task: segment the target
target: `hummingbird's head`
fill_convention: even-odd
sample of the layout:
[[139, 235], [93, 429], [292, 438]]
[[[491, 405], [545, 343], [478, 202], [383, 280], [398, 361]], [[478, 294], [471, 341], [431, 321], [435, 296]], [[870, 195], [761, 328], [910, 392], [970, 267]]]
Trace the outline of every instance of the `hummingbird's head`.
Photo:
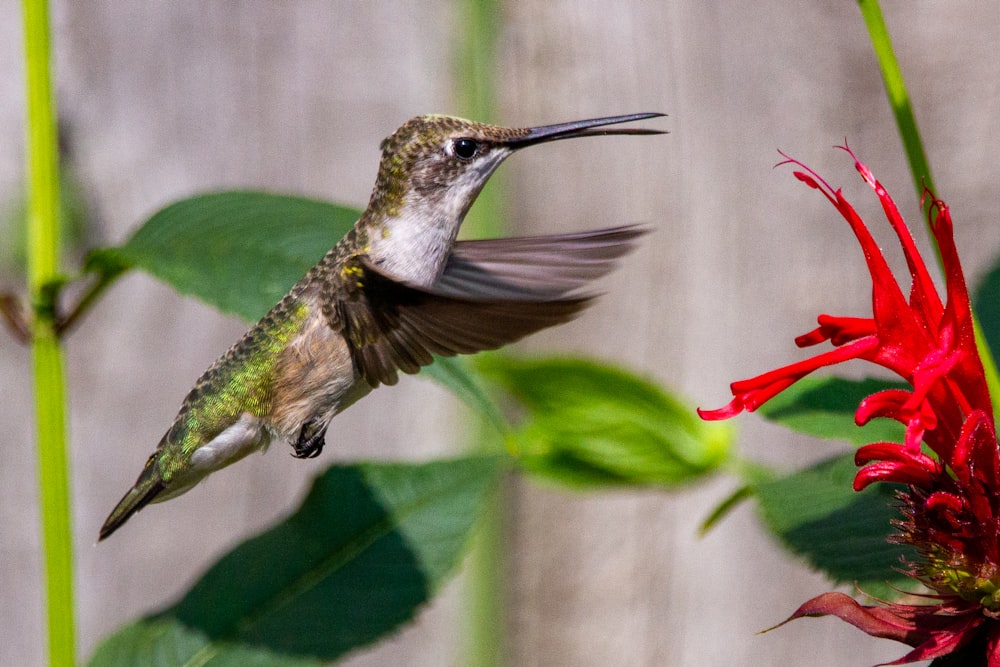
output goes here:
[[661, 116], [656, 112], [587, 120], [529, 128], [511, 128], [475, 122], [454, 117], [435, 115], [418, 116], [406, 122], [382, 142], [382, 155], [376, 187], [371, 202], [387, 215], [399, 214], [404, 206], [429, 203], [435, 210], [461, 219], [490, 176], [505, 158], [520, 148], [555, 140], [603, 134], [659, 134], [663, 132], [644, 129], [595, 129], [615, 124]]
[[419, 116], [408, 121], [382, 142], [382, 154], [377, 181], [363, 222], [375, 233], [369, 235], [369, 253], [377, 263], [398, 277], [423, 284], [433, 281], [439, 272], [469, 208], [490, 176], [507, 156], [524, 147], [555, 140], [604, 134], [661, 134], [661, 131], [642, 129], [601, 129], [609, 125], [662, 116], [658, 113], [643, 113], [528, 128], [509, 128], [438, 115]]

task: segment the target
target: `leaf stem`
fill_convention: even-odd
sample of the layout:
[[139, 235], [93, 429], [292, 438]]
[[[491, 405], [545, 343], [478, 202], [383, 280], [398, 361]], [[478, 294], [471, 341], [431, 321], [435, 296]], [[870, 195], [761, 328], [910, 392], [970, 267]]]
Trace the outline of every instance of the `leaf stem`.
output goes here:
[[58, 317], [55, 326], [57, 336], [62, 337], [78, 323], [82, 317], [92, 306], [110, 285], [114, 283], [123, 271], [111, 271], [101, 270], [96, 279], [92, 282], [67, 315]]
[[23, 0], [27, 99], [27, 165], [29, 186], [28, 201], [28, 286], [34, 316], [31, 323], [31, 350], [34, 391], [46, 595], [49, 665], [72, 665], [75, 661], [75, 641], [72, 546], [69, 501], [69, 470], [66, 442], [65, 389], [63, 353], [56, 334], [55, 309], [58, 280], [59, 237], [57, 220], [59, 207], [57, 134], [52, 86], [49, 14], [46, 0]]

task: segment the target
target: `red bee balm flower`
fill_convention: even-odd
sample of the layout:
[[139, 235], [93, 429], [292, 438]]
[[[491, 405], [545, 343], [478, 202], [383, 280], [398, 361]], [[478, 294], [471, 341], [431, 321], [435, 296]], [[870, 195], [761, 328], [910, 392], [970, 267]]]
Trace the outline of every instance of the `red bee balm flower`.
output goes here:
[[[909, 574], [935, 592], [925, 596], [928, 604], [864, 606], [843, 593], [825, 593], [803, 604], [788, 620], [805, 616], [833, 614], [873, 636], [889, 638], [909, 644], [914, 649], [890, 665], [932, 659], [960, 651], [980, 664], [1000, 667], [1000, 458], [990, 397], [976, 345], [968, 292], [954, 243], [951, 216], [944, 202], [933, 198], [929, 218], [946, 273], [946, 304], [942, 301], [896, 205], [872, 173], [847, 147], [843, 147], [855, 160], [856, 169], [875, 192], [902, 248], [912, 281], [907, 299], [860, 216], [841, 193], [796, 160], [786, 160], [802, 169], [794, 176], [822, 193], [849, 223], [861, 246], [873, 282], [871, 318], [819, 316], [817, 329], [795, 339], [800, 348], [828, 341], [834, 347], [811, 358], [731, 385], [734, 400], [722, 409], [698, 412], [706, 420], [722, 419], [753, 410], [816, 369], [858, 358], [886, 367], [907, 381], [913, 390], [886, 390], [866, 397], [855, 412], [859, 426], [878, 416], [894, 419], [907, 426], [904, 443], [878, 442], [858, 448], [855, 459], [860, 469], [854, 480], [855, 491], [879, 481], [906, 485], [900, 496], [903, 516], [894, 539], [915, 546], [921, 561], [905, 563]], [[934, 455], [924, 453], [922, 442]]]

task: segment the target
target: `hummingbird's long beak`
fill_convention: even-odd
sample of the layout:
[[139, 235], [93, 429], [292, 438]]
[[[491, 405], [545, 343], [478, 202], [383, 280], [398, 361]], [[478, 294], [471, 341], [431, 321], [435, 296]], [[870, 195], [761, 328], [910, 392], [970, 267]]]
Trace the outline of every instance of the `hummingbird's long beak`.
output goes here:
[[642, 128], [629, 128], [597, 129], [605, 126], [665, 116], [661, 113], [639, 113], [634, 114], [575, 121], [565, 123], [529, 128], [526, 135], [508, 140], [506, 144], [512, 148], [517, 149], [540, 143], [577, 137], [603, 135], [648, 135], [665, 134], [665, 131]]

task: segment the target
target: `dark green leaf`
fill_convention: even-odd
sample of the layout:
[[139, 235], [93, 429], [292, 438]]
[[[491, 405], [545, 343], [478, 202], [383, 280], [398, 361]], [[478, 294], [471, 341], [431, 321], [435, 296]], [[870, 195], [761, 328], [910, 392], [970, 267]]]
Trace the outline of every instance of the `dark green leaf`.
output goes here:
[[235, 662], [233, 655], [260, 655], [262, 650], [289, 659], [333, 660], [347, 652], [370, 643], [409, 620], [456, 568], [474, 523], [503, 465], [500, 457], [475, 457], [418, 465], [396, 464], [362, 464], [331, 468], [317, 480], [301, 508], [283, 523], [244, 543], [217, 562], [177, 605], [120, 632], [105, 642], [95, 656], [94, 665], [124, 664], [120, 662], [98, 662], [98, 658], [192, 651], [208, 657], [197, 664], [220, 665]]
[[973, 308], [978, 318], [982, 331], [993, 354], [994, 358], [1000, 358], [1000, 258], [997, 258], [993, 267], [983, 279], [975, 291], [973, 302]]
[[124, 246], [94, 251], [87, 261], [91, 268], [128, 266], [143, 269], [183, 293], [192, 295], [220, 309], [250, 320], [258, 320], [348, 231], [360, 215], [356, 210], [306, 198], [247, 191], [230, 191], [197, 196], [171, 204], [152, 216]]
[[791, 551], [801, 556], [836, 582], [854, 584], [867, 593], [888, 598], [897, 595], [891, 587], [914, 589], [913, 581], [899, 572], [901, 555], [914, 560], [917, 553], [910, 547], [888, 543], [887, 539], [894, 531], [889, 521], [902, 518], [891, 485], [876, 483], [859, 493], [853, 490], [852, 483], [857, 470], [851, 454], [823, 461], [807, 469], [776, 480], [759, 484], [755, 490], [763, 518], [768, 526]]
[[793, 385], [759, 408], [758, 412], [767, 419], [781, 424], [795, 431], [826, 439], [845, 440], [858, 446], [877, 441], [903, 442], [904, 430], [903, 424], [887, 419], [876, 419], [860, 429], [855, 423], [854, 414], [862, 399], [881, 390], [895, 388], [909, 389], [909, 385], [868, 378], [858, 381], [834, 377], [807, 377]]
[[692, 409], [653, 384], [622, 370], [578, 358], [515, 360], [501, 357], [477, 358], [477, 367], [508, 390], [526, 409], [528, 417], [515, 439], [521, 465], [529, 471], [574, 486], [624, 485], [628, 484], [670, 486], [695, 481], [715, 471], [729, 459], [732, 433], [728, 426], [700, 421]]

